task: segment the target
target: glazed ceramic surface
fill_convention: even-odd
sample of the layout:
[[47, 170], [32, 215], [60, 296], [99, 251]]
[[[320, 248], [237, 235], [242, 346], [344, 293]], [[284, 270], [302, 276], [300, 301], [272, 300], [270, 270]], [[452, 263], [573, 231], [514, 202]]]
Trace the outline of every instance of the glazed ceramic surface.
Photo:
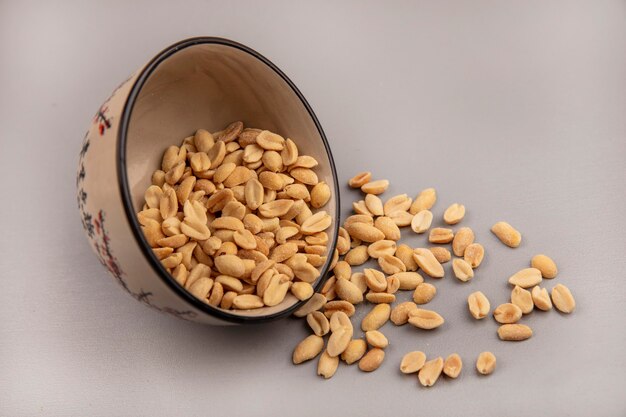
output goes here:
[[[331, 186], [332, 197], [325, 208], [334, 219], [329, 232], [330, 253], [334, 249], [338, 230], [339, 202], [335, 169], [330, 150], [322, 129], [309, 105], [289, 79], [266, 59], [243, 45], [219, 38], [194, 38], [171, 46], [118, 86], [97, 112], [86, 135], [80, 154], [77, 181], [79, 209], [84, 229], [98, 258], [122, 287], [135, 299], [155, 309], [184, 319], [210, 324], [242, 323], [267, 321], [288, 315], [302, 303], [290, 294], [280, 305], [241, 312], [227, 311], [210, 306], [194, 298], [175, 282], [152, 253], [140, 230], [135, 214], [143, 205], [143, 193], [150, 184], [152, 172], [159, 167], [163, 151], [172, 144], [177, 144], [201, 127], [215, 132], [235, 120], [242, 120], [246, 126], [264, 128], [294, 139], [302, 153], [315, 157], [320, 164], [316, 171], [319, 178]], [[330, 261], [330, 255], [315, 286], [322, 286]]]

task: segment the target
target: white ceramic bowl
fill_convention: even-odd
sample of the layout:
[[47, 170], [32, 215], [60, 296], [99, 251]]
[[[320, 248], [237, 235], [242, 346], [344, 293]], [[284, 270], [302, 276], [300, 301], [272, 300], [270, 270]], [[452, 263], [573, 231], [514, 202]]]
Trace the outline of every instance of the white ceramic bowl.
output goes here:
[[[309, 104], [288, 77], [266, 58], [246, 46], [222, 38], [200, 37], [178, 42], [159, 53], [143, 67], [119, 85], [97, 112], [87, 133], [80, 154], [77, 180], [78, 204], [85, 231], [96, 254], [118, 283], [135, 299], [155, 309], [189, 320], [210, 324], [263, 322], [287, 316], [303, 303], [290, 294], [280, 305], [242, 312], [216, 308], [198, 300], [181, 287], [162, 266], [146, 242], [135, 214], [142, 207], [144, 190], [150, 185], [152, 172], [159, 167], [162, 154], [167, 146], [177, 143], [200, 127], [216, 132], [234, 120], [242, 120], [246, 126], [264, 128], [294, 139], [302, 153], [315, 157], [320, 164], [317, 170], [318, 178], [330, 185], [332, 197], [325, 208], [334, 219], [329, 232], [329, 254], [335, 249], [339, 222], [339, 191], [334, 163], [329, 145], [321, 126]], [[323, 284], [331, 259], [330, 255], [313, 287], [317, 289]]]

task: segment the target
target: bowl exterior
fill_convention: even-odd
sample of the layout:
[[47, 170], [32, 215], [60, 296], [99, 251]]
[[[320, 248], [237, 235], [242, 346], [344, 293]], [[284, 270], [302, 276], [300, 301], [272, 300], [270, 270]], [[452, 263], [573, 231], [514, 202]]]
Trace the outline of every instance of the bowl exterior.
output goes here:
[[92, 248], [99, 260], [121, 287], [135, 299], [152, 308], [183, 319], [209, 324], [232, 324], [195, 308], [174, 292], [158, 275], [149, 263], [134, 236], [123, 206], [117, 171], [117, 148], [121, 116], [130, 92], [141, 71], [138, 71], [118, 86], [97, 111], [85, 135], [80, 154], [76, 181], [78, 206], [83, 227]]

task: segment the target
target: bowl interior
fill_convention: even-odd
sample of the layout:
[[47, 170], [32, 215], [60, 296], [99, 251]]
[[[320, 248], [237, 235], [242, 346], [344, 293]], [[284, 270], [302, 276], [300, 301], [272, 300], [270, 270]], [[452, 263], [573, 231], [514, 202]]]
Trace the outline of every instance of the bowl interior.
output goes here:
[[[301, 153], [312, 156], [320, 163], [316, 169], [319, 179], [329, 184], [332, 194], [331, 201], [323, 208], [333, 217], [333, 223], [329, 231], [329, 248], [334, 248], [338, 218], [336, 181], [334, 177], [334, 167], [325, 142], [312, 114], [303, 101], [282, 75], [252, 52], [239, 46], [209, 42], [194, 44], [175, 51], [158, 63], [137, 94], [130, 117], [126, 142], [126, 165], [128, 184], [135, 212], [142, 210], [144, 190], [150, 185], [152, 172], [159, 168], [163, 151], [172, 144], [180, 145], [183, 139], [201, 128], [214, 132], [237, 120], [243, 121], [245, 126], [271, 130], [295, 141]], [[247, 311], [228, 311], [227, 315], [258, 317], [276, 314], [295, 305], [299, 301], [290, 293], [280, 305]], [[331, 256], [321, 270], [326, 272]], [[322, 281], [323, 273], [313, 287]], [[168, 274], [159, 264], [163, 274]], [[207, 305], [205, 309], [216, 310]]]

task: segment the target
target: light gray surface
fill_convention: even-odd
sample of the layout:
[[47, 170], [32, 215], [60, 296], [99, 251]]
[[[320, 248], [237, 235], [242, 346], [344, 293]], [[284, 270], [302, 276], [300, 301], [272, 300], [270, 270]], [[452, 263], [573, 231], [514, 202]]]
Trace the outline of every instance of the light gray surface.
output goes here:
[[[307, 5], [296, 3], [157, 2], [31, 3], [2, 1], [0, 7], [0, 183], [3, 194], [0, 210], [0, 272], [0, 415], [143, 415], [316, 416], [330, 413], [343, 416], [359, 415], [620, 416], [626, 415], [625, 231], [626, 85], [625, 2], [398, 2], [388, 6], [352, 3]], [[315, 375], [315, 362], [293, 367], [290, 362], [292, 347], [307, 334], [305, 324], [291, 319], [256, 327], [208, 328], [152, 312], [123, 293], [91, 254], [79, 223], [74, 196], [75, 165], [83, 133], [101, 101], [123, 79], [166, 45], [193, 35], [221, 35], [247, 44], [269, 57], [293, 79], [313, 105], [331, 141], [342, 184], [358, 170], [369, 169], [392, 183], [388, 196], [435, 186], [441, 195], [434, 211], [438, 219], [447, 205], [458, 200], [468, 207], [467, 220], [488, 252], [472, 283], [459, 284], [447, 273], [431, 306], [447, 317], [445, 326], [431, 333], [388, 325], [382, 329], [392, 340], [383, 367], [371, 375], [342, 365], [333, 379], [325, 382]], [[538, 252], [550, 253], [560, 266], [560, 274], [548, 287], [560, 282], [570, 286], [579, 304], [573, 316], [537, 312], [525, 320], [536, 330], [533, 339], [517, 344], [498, 342], [493, 321], [473, 322], [466, 313], [465, 296], [482, 289], [495, 305], [506, 300], [509, 290], [504, 280]], [[402, 377], [397, 368], [402, 354], [417, 348], [432, 356], [459, 352], [466, 363], [459, 381], [442, 380], [429, 390], [419, 387], [415, 377]], [[487, 229], [499, 219], [506, 219], [524, 232], [524, 244], [516, 251], [501, 246]], [[476, 355], [490, 349], [499, 357], [495, 375], [481, 379], [473, 369]], [[342, 194], [345, 213], [357, 192]]]

